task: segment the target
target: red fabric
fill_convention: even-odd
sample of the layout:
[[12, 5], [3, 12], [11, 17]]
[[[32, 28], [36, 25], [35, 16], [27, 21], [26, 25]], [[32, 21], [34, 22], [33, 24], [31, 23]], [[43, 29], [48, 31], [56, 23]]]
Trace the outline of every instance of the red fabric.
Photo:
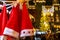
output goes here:
[[2, 32], [1, 33], [2, 27], [1, 28], [2, 23], [2, 11], [0, 14], [0, 36]]
[[18, 3], [16, 7], [16, 10], [19, 10], [17, 11], [18, 15], [18, 20], [19, 30], [19, 34], [21, 29], [21, 28], [22, 16], [22, 10], [20, 8], [20, 4]]
[[17, 32], [19, 32], [18, 28], [19, 30], [18, 23], [18, 14], [15, 7], [13, 7], [11, 12], [10, 17], [7, 23], [6, 27], [7, 27]]
[[23, 4], [22, 15], [22, 22], [21, 31], [25, 29], [33, 29], [32, 23], [29, 17], [29, 15], [28, 10], [25, 3]]
[[10, 36], [7, 36], [7, 40], [14, 40], [16, 39]]
[[6, 7], [5, 6], [2, 8], [2, 12], [0, 14], [0, 35], [3, 35], [3, 32], [5, 27], [7, 23], [8, 18], [7, 15], [6, 11]]
[[7, 40], [11, 40], [11, 37], [9, 36], [7, 36]]
[[[6, 8], [5, 5], [2, 9], [1, 13], [0, 14], [0, 35], [2, 38], [4, 30], [8, 20], [8, 17], [6, 12]], [[1, 38], [0, 38], [1, 40], [3, 39]]]
[[[19, 9], [20, 11], [19, 6], [18, 4], [15, 9], [15, 7], [12, 8], [9, 19], [7, 23], [6, 27], [15, 31], [19, 33], [19, 23], [17, 22], [20, 22], [18, 19], [20, 15], [20, 13]], [[15, 39], [15, 37], [11, 35], [3, 34], [11, 37], [14, 37]], [[8, 39], [10, 38], [8, 37], [7, 37]], [[9, 33], [8, 30], [7, 32]], [[12, 32], [12, 34], [13, 34], [13, 33]], [[17, 35], [18, 35], [18, 34], [17, 33]]]
[[2, 35], [3, 33], [8, 20], [7, 12], [6, 11], [6, 7], [4, 5], [3, 9], [2, 14], [3, 12], [2, 23]]

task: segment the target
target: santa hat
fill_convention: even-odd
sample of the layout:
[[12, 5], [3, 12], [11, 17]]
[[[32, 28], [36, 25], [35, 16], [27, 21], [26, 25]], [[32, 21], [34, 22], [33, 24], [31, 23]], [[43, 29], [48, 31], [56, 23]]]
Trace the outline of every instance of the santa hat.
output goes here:
[[29, 17], [28, 10], [25, 3], [23, 4], [22, 15], [22, 21], [21, 32], [20, 37], [31, 36], [35, 35], [34, 34], [33, 26], [32, 25], [31, 21]]
[[4, 5], [3, 9], [2, 14], [3, 12], [2, 23], [2, 34], [3, 32], [8, 20], [8, 16], [6, 11], [6, 7]]
[[6, 10], [6, 6], [4, 6], [2, 10], [1, 19], [1, 33], [0, 40], [3, 40], [4, 36], [3, 35], [4, 29], [7, 23], [8, 19], [7, 13]]
[[[22, 22], [21, 24], [22, 20], [22, 9], [20, 9], [20, 4], [18, 3], [16, 7], [16, 10], [18, 10], [17, 14], [18, 12], [18, 24], [20, 28], [19, 29], [19, 33], [21, 31], [21, 26]], [[20, 35], [21, 34], [19, 34], [19, 35]]]
[[19, 34], [19, 30], [18, 23], [18, 15], [17, 11], [15, 7], [13, 7], [11, 13], [10, 12], [10, 17], [8, 21], [3, 34], [6, 35], [13, 37], [18, 38]]

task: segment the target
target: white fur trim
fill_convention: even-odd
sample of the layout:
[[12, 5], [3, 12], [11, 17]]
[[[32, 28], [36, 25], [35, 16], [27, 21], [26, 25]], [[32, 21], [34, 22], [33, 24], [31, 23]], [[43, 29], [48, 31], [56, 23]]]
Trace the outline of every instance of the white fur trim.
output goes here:
[[0, 40], [3, 40], [4, 38], [5, 37], [1, 35], [0, 38]]
[[13, 37], [18, 38], [19, 35], [20, 34], [12, 29], [6, 27], [3, 34], [6, 35], [12, 36]]
[[34, 30], [32, 29], [24, 29], [26, 30], [22, 30], [21, 33], [20, 37], [31, 36], [35, 35], [34, 34]]

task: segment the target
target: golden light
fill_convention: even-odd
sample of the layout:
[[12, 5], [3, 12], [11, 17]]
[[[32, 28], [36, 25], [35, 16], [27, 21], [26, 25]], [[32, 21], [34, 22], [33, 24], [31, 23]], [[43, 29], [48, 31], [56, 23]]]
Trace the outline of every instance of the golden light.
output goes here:
[[46, 12], [45, 14], [42, 10], [43, 16], [46, 16]]
[[43, 13], [43, 16], [46, 16], [46, 13]]
[[51, 9], [48, 9], [47, 16], [51, 15], [50, 10]]
[[17, 2], [22, 3], [26, 0], [17, 0]]
[[53, 16], [53, 13], [51, 13], [51, 16]]
[[46, 22], [43, 23], [46, 24]]
[[47, 26], [49, 25], [45, 22], [44, 21], [45, 26]]

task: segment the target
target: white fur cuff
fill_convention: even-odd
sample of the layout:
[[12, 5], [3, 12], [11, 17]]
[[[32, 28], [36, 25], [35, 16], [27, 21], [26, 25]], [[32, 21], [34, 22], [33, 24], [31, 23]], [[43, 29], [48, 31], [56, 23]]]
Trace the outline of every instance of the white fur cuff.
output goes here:
[[31, 36], [35, 35], [34, 34], [34, 30], [32, 29], [24, 29], [26, 30], [22, 30], [21, 33], [20, 37]]
[[19, 34], [19, 33], [12, 29], [6, 27], [3, 34], [6, 35], [12, 36], [13, 37], [18, 38]]

